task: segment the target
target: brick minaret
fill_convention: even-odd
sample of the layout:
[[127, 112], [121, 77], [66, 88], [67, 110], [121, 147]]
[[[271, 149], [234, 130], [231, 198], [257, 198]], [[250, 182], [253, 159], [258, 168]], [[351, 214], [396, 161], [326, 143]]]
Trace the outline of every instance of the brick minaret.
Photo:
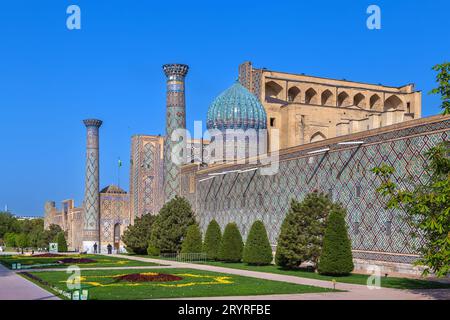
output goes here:
[[92, 119], [88, 119], [83, 121], [87, 129], [86, 163], [85, 176], [85, 191], [83, 207], [84, 207], [83, 234], [83, 251], [93, 252], [93, 247], [94, 243], [97, 243], [97, 250], [100, 250], [100, 238], [99, 221], [100, 217], [99, 194], [99, 129], [102, 124], [102, 120]]
[[180, 168], [171, 160], [172, 149], [175, 142], [170, 141], [172, 133], [175, 129], [186, 128], [185, 103], [185, 77], [188, 72], [189, 68], [187, 65], [181, 64], [167, 64], [162, 67], [167, 78], [167, 94], [166, 117], [166, 134], [164, 144], [164, 188], [165, 200], [168, 201], [180, 192], [180, 184], [179, 180]]

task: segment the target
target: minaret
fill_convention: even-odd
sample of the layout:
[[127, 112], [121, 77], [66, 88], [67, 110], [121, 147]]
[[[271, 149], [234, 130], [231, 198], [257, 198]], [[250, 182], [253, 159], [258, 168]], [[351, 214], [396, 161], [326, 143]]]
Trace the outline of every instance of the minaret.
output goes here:
[[84, 207], [83, 234], [83, 250], [92, 253], [94, 244], [95, 242], [97, 245], [97, 250], [100, 250], [100, 235], [99, 222], [100, 218], [99, 195], [99, 129], [102, 124], [102, 120], [92, 119], [88, 119], [83, 121], [87, 129], [86, 163], [85, 176], [85, 191], [83, 207]]
[[180, 184], [179, 180], [180, 168], [171, 160], [173, 145], [178, 142], [172, 142], [171, 139], [172, 132], [176, 129], [186, 129], [185, 102], [185, 77], [188, 72], [189, 68], [187, 65], [181, 64], [167, 64], [163, 66], [163, 70], [167, 78], [167, 89], [166, 112], [166, 134], [164, 144], [164, 187], [165, 201], [167, 202], [180, 192]]

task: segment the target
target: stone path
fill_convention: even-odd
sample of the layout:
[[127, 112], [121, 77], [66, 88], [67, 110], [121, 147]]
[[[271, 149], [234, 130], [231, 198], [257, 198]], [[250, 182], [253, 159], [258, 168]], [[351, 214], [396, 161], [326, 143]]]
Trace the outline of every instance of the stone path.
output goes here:
[[[450, 300], [450, 289], [416, 290], [404, 290], [387, 288], [371, 289], [364, 285], [360, 285], [343, 283], [336, 283], [336, 289], [341, 290], [347, 290], [344, 292], [301, 294], [279, 295], [228, 297], [214, 297], [208, 299], [217, 300], [221, 299], [244, 300], [262, 300], [266, 299], [271, 300], [349, 300], [418, 300], [441, 299]], [[303, 285], [308, 285], [327, 288], [333, 288], [333, 283], [330, 281], [318, 280], [278, 274], [237, 269], [227, 268], [208, 265], [188, 263], [133, 256], [122, 256], [132, 260], [165, 264], [170, 264], [169, 267], [178, 268], [185, 268], [231, 274], [269, 280], [288, 282]]]
[[59, 300], [59, 298], [45, 290], [41, 288], [35, 284], [23, 278], [7, 268], [0, 264], [0, 300]]

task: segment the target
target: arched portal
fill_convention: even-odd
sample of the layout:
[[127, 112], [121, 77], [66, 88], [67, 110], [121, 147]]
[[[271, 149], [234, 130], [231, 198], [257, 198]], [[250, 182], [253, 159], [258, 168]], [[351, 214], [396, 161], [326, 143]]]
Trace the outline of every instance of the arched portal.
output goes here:
[[402, 108], [402, 101], [398, 96], [394, 95], [392, 95], [385, 101], [384, 108], [385, 111], [389, 110], [400, 109]]
[[338, 106], [341, 107], [345, 107], [349, 105], [349, 95], [345, 92], [341, 92], [338, 96]]
[[283, 88], [280, 85], [273, 81], [270, 81], [265, 84], [265, 95], [266, 99], [269, 98], [274, 98], [279, 99], [280, 97], [281, 92]]
[[116, 223], [114, 226], [114, 249], [118, 250], [120, 247], [121, 234], [120, 233], [120, 223]]
[[300, 94], [300, 89], [294, 86], [295, 87], [291, 87], [288, 91], [288, 101], [291, 102], [299, 102]]
[[313, 88], [309, 88], [305, 93], [305, 103], [308, 104], [318, 104], [317, 97], [317, 93]]
[[313, 134], [310, 140], [311, 143], [314, 142], [325, 140], [326, 138], [324, 134], [320, 132], [315, 132], [317, 133]]
[[332, 105], [333, 95], [331, 91], [327, 89], [322, 93], [321, 98], [321, 104], [325, 106], [327, 105], [331, 106]]

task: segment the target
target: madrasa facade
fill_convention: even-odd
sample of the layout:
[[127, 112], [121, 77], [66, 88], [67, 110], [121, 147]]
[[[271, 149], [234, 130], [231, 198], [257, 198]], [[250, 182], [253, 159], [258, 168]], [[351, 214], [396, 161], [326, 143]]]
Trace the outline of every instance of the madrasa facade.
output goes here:
[[[275, 250], [280, 228], [292, 199], [302, 200], [306, 194], [315, 191], [324, 192], [347, 208], [347, 222], [356, 269], [366, 269], [374, 264], [380, 266], [387, 272], [421, 272], [414, 264], [423, 239], [410, 237], [411, 227], [404, 218], [406, 214], [401, 210], [385, 210], [385, 200], [375, 191], [379, 184], [371, 169], [385, 162], [396, 169], [394, 180], [400, 187], [408, 188], [428, 179], [424, 168], [426, 161], [424, 153], [438, 143], [448, 139], [450, 120], [448, 116], [421, 117], [421, 92], [415, 89], [413, 84], [396, 87], [281, 72], [254, 68], [251, 62], [244, 62], [238, 68], [238, 80], [214, 99], [208, 109], [206, 123], [208, 132], [215, 132], [206, 138], [189, 139], [185, 136], [173, 138], [178, 129], [186, 129], [185, 85], [189, 67], [182, 64], [163, 65], [167, 85], [166, 96], [166, 135], [135, 135], [131, 137], [130, 180], [129, 193], [114, 185], [100, 189], [99, 172], [99, 131], [102, 121], [95, 119], [84, 120], [87, 132], [86, 149], [85, 197], [82, 206], [76, 207], [73, 200], [64, 200], [59, 210], [53, 200], [45, 203], [45, 225], [58, 224], [66, 231], [69, 249], [91, 252], [95, 242], [103, 252], [110, 243], [118, 253], [125, 250], [121, 237], [124, 231], [137, 218], [147, 214], [155, 215], [165, 203], [177, 195], [185, 197], [191, 204], [203, 232], [211, 220], [215, 219], [223, 229], [228, 222], [236, 222], [245, 240], [253, 221], [264, 221], [271, 244]], [[229, 130], [244, 132], [257, 131], [257, 139], [252, 141], [246, 136], [242, 145], [235, 144], [235, 136], [227, 140]], [[222, 156], [219, 146], [233, 150], [231, 158]], [[177, 152], [183, 154], [182, 161], [172, 161]]]

